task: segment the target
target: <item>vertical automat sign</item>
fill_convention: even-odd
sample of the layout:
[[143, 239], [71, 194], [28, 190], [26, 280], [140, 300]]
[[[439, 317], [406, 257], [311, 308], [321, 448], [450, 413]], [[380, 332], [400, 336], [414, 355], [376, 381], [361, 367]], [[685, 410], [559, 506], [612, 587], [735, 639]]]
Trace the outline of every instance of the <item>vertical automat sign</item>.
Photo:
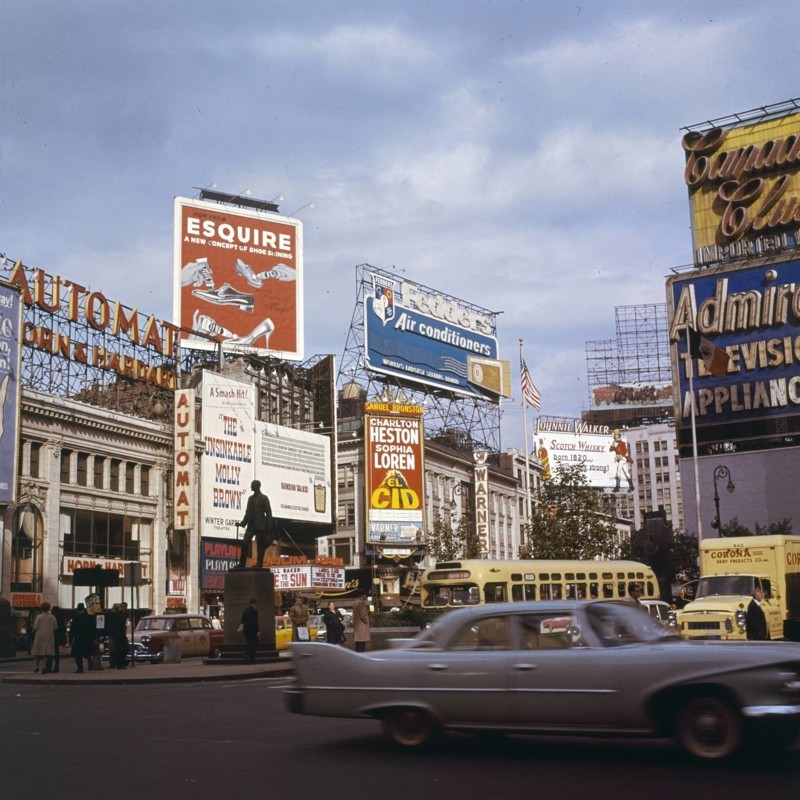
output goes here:
[[19, 386], [20, 364], [21, 355], [20, 336], [22, 321], [22, 304], [19, 291], [4, 283], [0, 283], [0, 503], [6, 504], [16, 502], [16, 476], [18, 457]]
[[367, 414], [365, 418], [367, 536], [369, 543], [394, 543], [419, 544], [423, 541], [424, 521], [424, 446], [422, 408], [415, 406], [400, 406], [393, 404], [366, 403], [366, 410], [385, 411], [390, 413]]
[[[225, 350], [252, 348], [288, 359], [303, 359], [303, 251], [301, 221], [274, 214], [237, 209], [215, 203], [175, 198], [175, 221], [173, 317], [176, 325], [222, 339]], [[213, 342], [201, 336], [184, 335], [183, 345], [200, 349], [213, 348]]]
[[174, 476], [174, 526], [176, 530], [192, 528], [192, 510], [194, 506], [194, 477], [196, 462], [194, 446], [195, 422], [195, 391], [190, 389], [175, 391], [174, 454], [173, 472]]

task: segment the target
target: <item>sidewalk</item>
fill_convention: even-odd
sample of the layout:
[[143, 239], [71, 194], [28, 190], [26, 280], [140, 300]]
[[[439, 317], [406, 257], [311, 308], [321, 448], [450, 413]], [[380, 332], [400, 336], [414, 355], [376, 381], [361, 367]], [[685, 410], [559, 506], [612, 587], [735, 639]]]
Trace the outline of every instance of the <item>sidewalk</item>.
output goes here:
[[98, 685], [216, 681], [288, 676], [292, 673], [291, 659], [288, 654], [279, 656], [276, 660], [253, 664], [224, 662], [220, 660], [205, 660], [199, 657], [190, 658], [174, 664], [137, 664], [122, 670], [107, 668], [76, 673], [73, 658], [62, 656], [59, 673], [33, 674], [34, 659], [25, 655], [0, 660], [2, 666], [16, 665], [18, 670], [0, 673], [0, 682], [14, 684], [77, 685]]

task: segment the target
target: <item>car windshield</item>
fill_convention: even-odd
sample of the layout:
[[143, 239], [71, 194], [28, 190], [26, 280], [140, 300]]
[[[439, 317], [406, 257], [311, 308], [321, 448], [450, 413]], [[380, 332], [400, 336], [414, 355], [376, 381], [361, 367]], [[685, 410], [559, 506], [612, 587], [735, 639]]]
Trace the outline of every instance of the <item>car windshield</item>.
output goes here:
[[618, 603], [602, 603], [590, 605], [586, 611], [590, 626], [604, 647], [617, 646], [626, 644], [661, 641], [673, 637], [666, 630], [641, 609], [629, 603], [620, 602]]
[[174, 620], [162, 618], [144, 618], [137, 624], [136, 631], [167, 631], [172, 630]]
[[739, 576], [712, 576], [701, 578], [697, 584], [696, 598], [720, 595], [736, 595], [743, 596], [752, 594], [755, 579], [751, 576]]
[[465, 583], [463, 584], [443, 587], [434, 585], [426, 585], [425, 605], [431, 607], [477, 605], [480, 601], [479, 587], [473, 583]]

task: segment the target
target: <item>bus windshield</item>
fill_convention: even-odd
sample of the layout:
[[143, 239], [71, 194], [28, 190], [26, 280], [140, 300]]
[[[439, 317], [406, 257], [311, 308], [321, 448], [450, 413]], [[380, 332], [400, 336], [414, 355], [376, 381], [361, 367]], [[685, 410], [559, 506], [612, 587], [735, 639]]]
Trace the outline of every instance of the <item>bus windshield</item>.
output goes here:
[[478, 585], [474, 583], [465, 583], [449, 586], [425, 585], [423, 594], [425, 607], [476, 605], [480, 603], [480, 593]]

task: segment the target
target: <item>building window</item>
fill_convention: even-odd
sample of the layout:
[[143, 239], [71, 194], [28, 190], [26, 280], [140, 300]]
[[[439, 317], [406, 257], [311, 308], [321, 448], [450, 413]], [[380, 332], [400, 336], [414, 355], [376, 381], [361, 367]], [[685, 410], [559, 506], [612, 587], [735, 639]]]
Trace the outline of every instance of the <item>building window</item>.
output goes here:
[[337, 527], [353, 527], [355, 524], [355, 505], [354, 501], [346, 501], [339, 504], [337, 514]]
[[88, 454], [79, 452], [77, 455], [77, 460], [76, 481], [79, 486], [87, 487]]
[[141, 496], [150, 496], [150, 467], [146, 466], [141, 466], [140, 487]]
[[110, 466], [110, 485], [109, 487], [111, 491], [120, 491], [120, 470], [122, 462], [117, 459], [112, 459]]
[[131, 495], [135, 493], [135, 465], [131, 463], [125, 463], [125, 492]]
[[60, 477], [61, 483], [67, 484], [70, 483], [70, 467], [72, 451], [68, 450], [62, 450], [60, 458]]
[[13, 531], [11, 541], [11, 574], [10, 587], [11, 591], [26, 592], [39, 592], [43, 591], [42, 562], [43, 523], [39, 510], [29, 505], [23, 505], [16, 510], [13, 525]]
[[30, 442], [30, 451], [29, 474], [31, 478], [40, 478], [40, 457], [42, 444], [38, 442]]
[[83, 509], [62, 509], [60, 514], [63, 551], [65, 555], [79, 555], [129, 561], [140, 561], [142, 542], [148, 550], [152, 527], [152, 521], [140, 518]]
[[104, 468], [106, 460], [104, 457], [96, 456], [95, 455], [93, 473], [93, 487], [99, 489], [104, 489]]

